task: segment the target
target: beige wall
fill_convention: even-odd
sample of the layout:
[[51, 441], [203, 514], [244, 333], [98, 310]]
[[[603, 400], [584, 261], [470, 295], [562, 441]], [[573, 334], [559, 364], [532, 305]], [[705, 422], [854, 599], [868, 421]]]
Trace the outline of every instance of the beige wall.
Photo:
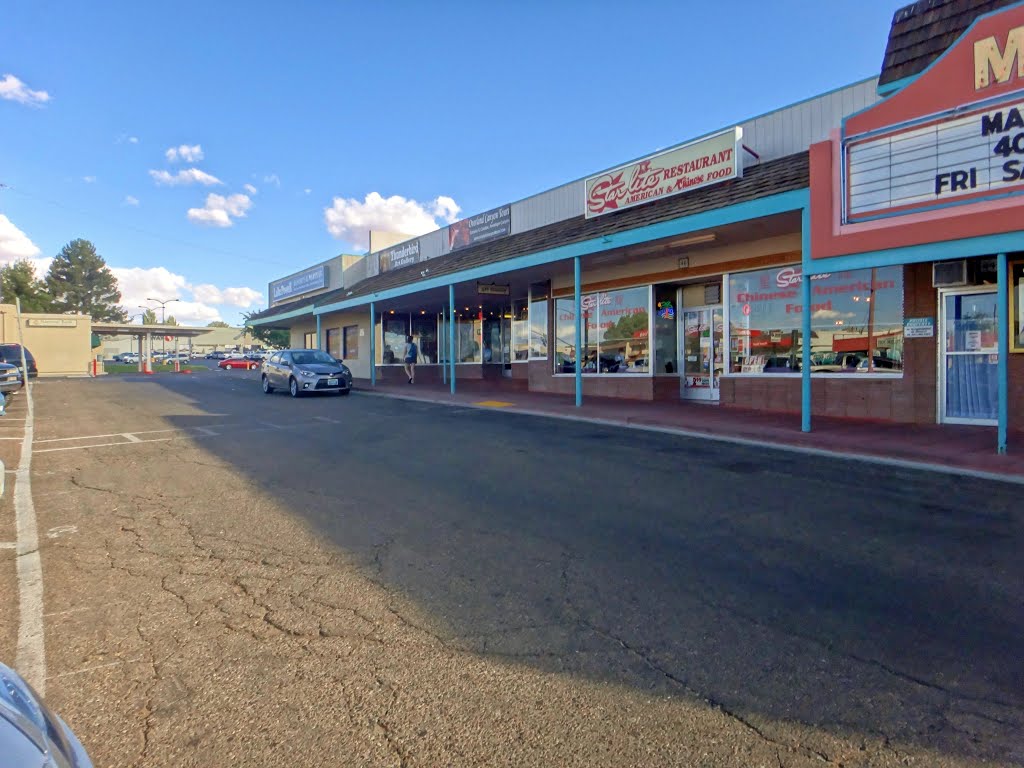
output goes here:
[[352, 311], [330, 314], [322, 316], [322, 343], [326, 348], [327, 340], [327, 329], [332, 328], [338, 328], [342, 334], [342, 345], [343, 341], [344, 328], [348, 326], [355, 326], [359, 327], [358, 347], [356, 357], [343, 355], [344, 362], [350, 369], [355, 378], [370, 378], [370, 339], [369, 312], [367, 308], [365, 311]]
[[[689, 260], [690, 269], [696, 272], [701, 267], [738, 260], [755, 258], [780, 253], [801, 251], [801, 238], [799, 232], [791, 235], [767, 238], [752, 242], [697, 250], [684, 254]], [[677, 271], [679, 255], [666, 258], [642, 258], [625, 264], [593, 269], [587, 268], [585, 256], [582, 265], [582, 281], [585, 287], [588, 283], [625, 279], [635, 275], [641, 276], [662, 272]], [[552, 281], [552, 290], [573, 288], [572, 275]], [[687, 277], [684, 270], [673, 282], [685, 281]], [[642, 278], [636, 284], [647, 284]]]
[[[91, 339], [91, 319], [84, 315], [22, 314], [22, 329], [24, 346], [34, 355], [40, 376], [89, 375], [92, 360]], [[16, 309], [14, 305], [0, 304], [2, 343], [21, 343]]]

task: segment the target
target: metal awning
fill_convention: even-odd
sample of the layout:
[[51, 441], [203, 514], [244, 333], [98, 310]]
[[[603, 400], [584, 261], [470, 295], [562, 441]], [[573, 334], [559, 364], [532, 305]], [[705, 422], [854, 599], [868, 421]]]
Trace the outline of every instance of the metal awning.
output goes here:
[[168, 336], [182, 338], [193, 338], [211, 332], [213, 328], [178, 326], [152, 324], [148, 325], [124, 323], [102, 323], [92, 322], [92, 332], [101, 335], [132, 335], [136, 336], [151, 334], [155, 336]]

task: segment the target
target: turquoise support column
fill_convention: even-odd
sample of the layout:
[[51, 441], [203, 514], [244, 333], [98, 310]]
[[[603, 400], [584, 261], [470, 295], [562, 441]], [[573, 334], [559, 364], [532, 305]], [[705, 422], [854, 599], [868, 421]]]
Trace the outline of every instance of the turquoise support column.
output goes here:
[[375, 355], [376, 351], [375, 336], [376, 321], [375, 316], [375, 303], [370, 301], [370, 344], [369, 348], [370, 376], [371, 387], [375, 387], [376, 381], [376, 364]]
[[[443, 309], [440, 316], [439, 331], [438, 337], [439, 341], [438, 347], [440, 351], [446, 333], [445, 326], [445, 313]], [[447, 367], [448, 365], [447, 360], [442, 360], [440, 354], [437, 361], [442, 371], [443, 384], [447, 384], [448, 378]]]
[[1010, 323], [1008, 301], [1008, 271], [1007, 256], [1005, 252], [997, 254], [997, 303], [998, 325], [998, 421], [997, 452], [1001, 454], [1007, 454], [1008, 408], [1008, 368]]
[[318, 350], [323, 350], [322, 335], [322, 320], [320, 315], [316, 315], [316, 345]]
[[810, 216], [809, 206], [805, 205], [802, 210], [802, 278], [801, 282], [802, 322], [801, 403], [801, 428], [803, 432], [811, 432], [812, 395], [811, 380], [811, 343], [812, 339], [811, 318], [811, 291], [809, 269], [811, 261], [810, 242]]
[[582, 363], [581, 359], [582, 341], [581, 281], [581, 264], [579, 256], [574, 256], [574, 277], [575, 327], [575, 407], [582, 407]]
[[454, 284], [449, 284], [449, 328], [448, 326], [449, 339], [450, 391], [453, 396], [456, 391], [456, 386], [455, 363], [456, 358], [455, 347], [455, 309]]

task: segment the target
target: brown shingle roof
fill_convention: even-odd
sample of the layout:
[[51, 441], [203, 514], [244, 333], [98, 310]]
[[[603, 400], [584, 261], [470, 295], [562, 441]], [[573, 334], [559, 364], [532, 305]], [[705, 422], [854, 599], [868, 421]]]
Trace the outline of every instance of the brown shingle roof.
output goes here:
[[978, 16], [1019, 2], [1019, 0], [919, 0], [896, 11], [893, 18], [879, 80], [879, 86], [919, 74], [953, 44]]
[[[430, 277], [434, 278], [544, 250], [717, 209], [775, 194], [807, 188], [809, 181], [808, 152], [802, 152], [745, 169], [743, 177], [588, 220], [582, 215], [500, 239], [456, 251], [429, 261]], [[251, 318], [272, 316], [310, 305], [322, 306], [411, 284], [421, 280], [424, 261], [416, 264], [370, 277], [350, 286], [286, 305], [275, 306]]]

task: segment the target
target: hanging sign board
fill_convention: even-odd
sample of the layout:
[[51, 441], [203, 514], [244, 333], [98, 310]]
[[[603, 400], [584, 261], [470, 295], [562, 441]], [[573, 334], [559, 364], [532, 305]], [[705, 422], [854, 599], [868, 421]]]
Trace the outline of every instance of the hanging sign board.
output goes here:
[[274, 303], [279, 301], [326, 287], [327, 283], [327, 265], [321, 265], [280, 280], [270, 283], [270, 302]]
[[382, 251], [379, 255], [379, 268], [381, 272], [402, 268], [420, 262], [420, 240], [412, 240], [400, 245]]
[[484, 295], [507, 296], [510, 294], [510, 289], [509, 285], [502, 285], [477, 283], [477, 294]]

